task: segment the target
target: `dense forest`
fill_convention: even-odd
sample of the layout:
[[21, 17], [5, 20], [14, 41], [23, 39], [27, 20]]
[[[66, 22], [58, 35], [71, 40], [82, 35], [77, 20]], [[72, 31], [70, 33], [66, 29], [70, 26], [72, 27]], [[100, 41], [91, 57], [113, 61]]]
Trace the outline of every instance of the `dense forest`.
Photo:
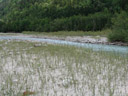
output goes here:
[[[107, 28], [111, 28], [115, 29], [113, 34], [110, 35], [110, 39], [114, 41], [128, 41], [128, 0], [0, 0], [0, 31], [3, 32], [7, 32], [14, 31], [12, 32], [32, 31], [38, 31], [42, 32], [59, 31], [65, 30], [66, 31], [79, 31], [77, 30], [86, 31], [92, 31], [101, 30]], [[122, 37], [118, 39], [121, 35]], [[113, 40], [113, 37], [117, 37], [115, 38]], [[122, 32], [124, 33], [122, 36]]]

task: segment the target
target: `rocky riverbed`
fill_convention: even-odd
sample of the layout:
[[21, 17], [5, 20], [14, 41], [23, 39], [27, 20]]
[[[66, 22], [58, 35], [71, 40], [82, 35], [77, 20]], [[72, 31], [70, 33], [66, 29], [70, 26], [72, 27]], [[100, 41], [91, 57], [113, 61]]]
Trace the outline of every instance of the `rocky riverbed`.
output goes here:
[[62, 40], [76, 42], [85, 43], [98, 44], [114, 45], [124, 46], [128, 46], [128, 43], [118, 42], [109, 42], [107, 38], [108, 37], [94, 36], [70, 36], [64, 37], [50, 36], [33, 36], [31, 37], [40, 38], [51, 39], [58, 40]]
[[58, 36], [60, 37], [56, 36], [51, 36], [37, 35], [28, 35], [20, 33], [14, 34], [16, 33], [8, 33], [10, 34], [6, 33], [8, 34], [4, 33], [0, 33], [0, 36], [15, 36], [28, 37], [41, 38], [46, 39], [61, 40], [69, 41], [76, 42], [84, 43], [99, 44], [114, 45], [124, 46], [128, 46], [128, 43], [118, 42], [109, 42], [109, 39], [108, 41], [107, 37], [95, 36], [64, 36], [66, 37]]

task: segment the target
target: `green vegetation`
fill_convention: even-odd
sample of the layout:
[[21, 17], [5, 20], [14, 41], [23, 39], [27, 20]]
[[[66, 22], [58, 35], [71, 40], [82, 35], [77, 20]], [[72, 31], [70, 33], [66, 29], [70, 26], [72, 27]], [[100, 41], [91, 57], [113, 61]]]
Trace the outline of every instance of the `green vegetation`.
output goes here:
[[[120, 17], [115, 14], [121, 15], [123, 13], [120, 11], [125, 11], [123, 12], [128, 13], [128, 0], [0, 0], [0, 31], [3, 32], [18, 32], [27, 31], [46, 32], [66, 31], [100, 31], [105, 29], [109, 29], [113, 28], [110, 26], [116, 26], [116, 20]], [[127, 32], [128, 33], [126, 30], [120, 27], [119, 28], [116, 30], [120, 31], [120, 32], [115, 33], [109, 37], [111, 41], [120, 41], [127, 42], [127, 38], [126, 37], [124, 41], [122, 38], [123, 37], [119, 35], [122, 29], [123, 30]], [[114, 31], [117, 27], [114, 27], [113, 31]], [[115, 37], [116, 37], [121, 39], [115, 39]], [[128, 18], [127, 14], [125, 18]], [[114, 21], [113, 23], [113, 19], [115, 19]], [[119, 21], [122, 20], [121, 18]], [[124, 31], [123, 33], [125, 36]], [[118, 30], [120, 28], [121, 28], [120, 30]]]
[[113, 26], [113, 30], [111, 34], [109, 36], [110, 41], [119, 41], [128, 42], [128, 14], [125, 12], [121, 12], [121, 14], [116, 14], [116, 18], [113, 18], [113, 24], [114, 22]]
[[107, 30], [97, 31], [85, 31], [87, 32], [83, 31], [65, 31], [51, 32], [40, 32], [26, 31], [21, 32], [24, 34], [31, 35], [44, 36], [59, 36], [63, 37], [68, 36], [106, 36], [104, 37], [108, 36], [108, 33], [109, 35], [112, 31], [109, 29], [105, 29]]
[[[128, 92], [127, 93], [128, 70], [127, 63], [128, 65], [128, 60], [127, 55], [121, 55], [113, 53], [105, 52], [95, 52], [90, 49], [80, 48], [75, 47], [71, 46], [61, 45], [53, 45], [44, 43], [16, 41], [11, 41], [7, 40], [9, 41], [0, 41], [0, 79], [0, 95], [3, 96], [24, 96], [23, 94], [30, 92], [35, 96], [64, 96], [68, 95], [77, 96], [82, 96], [86, 94], [86, 96], [103, 96], [108, 93], [108, 96], [127, 96]], [[41, 46], [35, 46], [35, 44], [39, 44]]]

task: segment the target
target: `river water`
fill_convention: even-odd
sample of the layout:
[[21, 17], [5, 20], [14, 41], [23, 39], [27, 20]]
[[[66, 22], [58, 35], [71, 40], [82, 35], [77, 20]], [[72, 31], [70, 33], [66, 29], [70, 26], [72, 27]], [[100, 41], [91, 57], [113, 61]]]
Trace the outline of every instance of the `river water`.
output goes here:
[[59, 40], [47, 39], [39, 38], [29, 37], [15, 36], [0, 36], [0, 40], [25, 40], [29, 41], [44, 42], [56, 44], [71, 45], [81, 47], [90, 48], [95, 51], [106, 51], [118, 53], [128, 54], [128, 46], [122, 46], [112, 45], [98, 44], [83, 43], [72, 42], [70, 41]]

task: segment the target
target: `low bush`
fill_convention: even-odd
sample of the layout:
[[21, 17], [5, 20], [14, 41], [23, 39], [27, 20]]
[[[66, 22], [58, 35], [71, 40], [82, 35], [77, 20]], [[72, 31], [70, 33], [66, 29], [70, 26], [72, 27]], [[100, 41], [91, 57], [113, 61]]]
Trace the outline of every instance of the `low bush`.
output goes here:
[[87, 15], [89, 16], [75, 15], [70, 17], [66, 17], [54, 19], [50, 18], [33, 18], [25, 17], [27, 18], [18, 17], [16, 20], [10, 21], [6, 24], [6, 31], [20, 32], [25, 31], [31, 31], [46, 32], [53, 31], [51, 32], [56, 31], [95, 31], [104, 29], [107, 26], [105, 25], [109, 25], [111, 19], [110, 14], [106, 14], [103, 12], [96, 12], [98, 13]]
[[5, 28], [5, 24], [1, 19], [0, 21], [0, 32], [3, 32]]
[[55, 19], [55, 20], [51, 22], [51, 30], [49, 31], [59, 31], [64, 30], [73, 31], [71, 30], [76, 31], [80, 30], [85, 31], [92, 31], [101, 30], [106, 27], [107, 24], [111, 22], [110, 20], [110, 16], [109, 14], [105, 14], [101, 12], [99, 13], [93, 14], [93, 15], [91, 14], [87, 16], [82, 16], [80, 15], [74, 16], [67, 18]]
[[115, 18], [112, 19], [113, 25], [112, 33], [109, 34], [109, 37], [108, 37], [111, 42], [116, 42], [114, 41], [121, 42], [128, 42], [128, 14], [125, 12], [121, 12], [120, 14], [116, 14]]

